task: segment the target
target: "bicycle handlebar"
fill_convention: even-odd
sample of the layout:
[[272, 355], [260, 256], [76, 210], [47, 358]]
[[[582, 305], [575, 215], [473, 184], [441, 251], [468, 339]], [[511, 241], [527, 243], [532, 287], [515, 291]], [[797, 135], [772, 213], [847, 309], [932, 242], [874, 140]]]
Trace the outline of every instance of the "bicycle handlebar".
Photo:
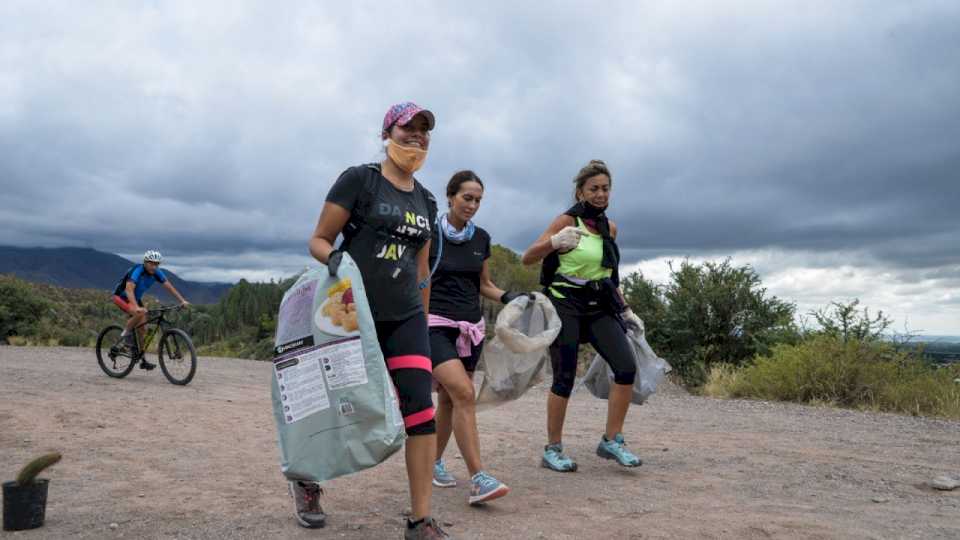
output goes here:
[[175, 305], [161, 306], [158, 308], [148, 310], [148, 313], [152, 314], [156, 314], [183, 309], [187, 306], [180, 304]]

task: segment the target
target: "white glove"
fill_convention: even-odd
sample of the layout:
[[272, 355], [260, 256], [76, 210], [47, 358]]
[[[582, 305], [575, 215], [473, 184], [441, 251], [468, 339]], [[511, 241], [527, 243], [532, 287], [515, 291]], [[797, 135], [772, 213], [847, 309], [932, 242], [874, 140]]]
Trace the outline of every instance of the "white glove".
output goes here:
[[567, 226], [550, 238], [552, 247], [556, 250], [563, 252], [566, 252], [575, 249], [578, 245], [583, 232], [576, 227], [571, 226]]

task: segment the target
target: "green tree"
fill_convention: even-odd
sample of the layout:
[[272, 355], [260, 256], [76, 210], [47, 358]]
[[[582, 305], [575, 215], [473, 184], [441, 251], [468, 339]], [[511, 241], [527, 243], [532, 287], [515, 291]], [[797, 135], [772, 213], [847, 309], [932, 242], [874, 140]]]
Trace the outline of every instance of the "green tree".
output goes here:
[[644, 322], [646, 333], [646, 338], [649, 344], [656, 350], [664, 348], [667, 343], [667, 333], [664, 325], [667, 313], [667, 304], [662, 287], [645, 278], [642, 273], [638, 271], [628, 275], [623, 279], [621, 284], [625, 300], [633, 312]]
[[0, 276], [0, 341], [7, 343], [7, 337], [18, 335], [30, 335], [34, 333], [38, 323], [48, 307], [48, 303], [35, 294], [27, 284], [11, 276]]
[[859, 309], [860, 299], [856, 299], [846, 303], [834, 301], [828, 306], [810, 313], [822, 328], [814, 334], [820, 334], [841, 339], [843, 342], [852, 341], [878, 341], [882, 339], [885, 331], [889, 329], [893, 321], [880, 310], [872, 318], [868, 309], [865, 305], [861, 313]]
[[661, 352], [671, 363], [687, 384], [699, 386], [705, 381], [711, 365], [721, 363], [741, 364], [758, 354], [767, 354], [772, 345], [796, 334], [793, 320], [795, 309], [793, 304], [768, 295], [754, 269], [748, 265], [734, 267], [728, 259], [720, 263], [708, 262], [698, 265], [683, 261], [678, 270], [671, 265], [671, 281], [666, 287], [663, 295], [667, 305], [663, 325], [665, 340]]

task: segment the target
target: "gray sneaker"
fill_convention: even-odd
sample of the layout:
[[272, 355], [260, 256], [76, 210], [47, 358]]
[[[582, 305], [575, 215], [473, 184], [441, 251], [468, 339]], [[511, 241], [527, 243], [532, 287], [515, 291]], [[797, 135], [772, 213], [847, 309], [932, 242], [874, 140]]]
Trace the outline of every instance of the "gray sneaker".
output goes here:
[[325, 515], [320, 503], [320, 499], [324, 492], [318, 483], [313, 482], [289, 481], [289, 487], [290, 495], [295, 499], [295, 514], [298, 524], [306, 528], [321, 528], [325, 526]]
[[481, 471], [472, 477], [471, 482], [471, 492], [469, 498], [469, 505], [478, 505], [507, 495], [510, 491], [509, 487], [485, 472]]
[[433, 472], [433, 485], [439, 487], [444, 488], [455, 487], [457, 484], [456, 479], [446, 470], [443, 458], [436, 460]]
[[442, 530], [437, 522], [432, 517], [427, 517], [412, 528], [409, 521], [407, 525], [404, 536], [405, 540], [438, 540], [451, 538], [447, 533]]

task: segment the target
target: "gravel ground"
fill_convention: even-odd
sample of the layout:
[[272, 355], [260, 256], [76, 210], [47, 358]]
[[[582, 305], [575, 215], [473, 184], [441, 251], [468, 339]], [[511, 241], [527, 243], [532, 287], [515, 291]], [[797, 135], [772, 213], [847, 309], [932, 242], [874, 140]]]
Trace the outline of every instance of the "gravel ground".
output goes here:
[[[752, 401], [718, 400], [665, 391], [629, 414], [626, 432], [631, 447], [646, 460], [642, 468], [626, 470], [593, 455], [605, 417], [605, 404], [582, 391], [572, 398], [564, 443], [581, 468], [576, 474], [557, 474], [538, 467], [545, 436], [545, 388], [536, 388], [522, 400], [479, 415], [484, 461], [489, 471], [514, 489], [508, 497], [479, 509], [467, 507], [466, 469], [452, 446], [446, 457], [461, 486], [434, 492], [435, 515], [455, 538], [954, 538], [960, 538], [960, 490], [940, 493], [925, 484], [941, 474], [960, 474], [960, 422]], [[187, 388], [168, 385], [161, 373], [136, 371], [123, 381], [105, 377], [90, 349], [0, 347], [0, 476], [10, 480], [21, 462], [51, 448], [64, 452], [64, 461], [52, 469], [47, 524], [39, 530], [5, 534], [12, 538], [399, 538], [404, 511], [408, 506], [403, 460], [399, 454], [375, 469], [329, 483], [326, 504], [329, 525], [323, 530], [301, 530], [292, 519], [292, 504], [280, 473], [269, 396], [270, 367], [268, 363], [203, 357], [196, 378]]]

